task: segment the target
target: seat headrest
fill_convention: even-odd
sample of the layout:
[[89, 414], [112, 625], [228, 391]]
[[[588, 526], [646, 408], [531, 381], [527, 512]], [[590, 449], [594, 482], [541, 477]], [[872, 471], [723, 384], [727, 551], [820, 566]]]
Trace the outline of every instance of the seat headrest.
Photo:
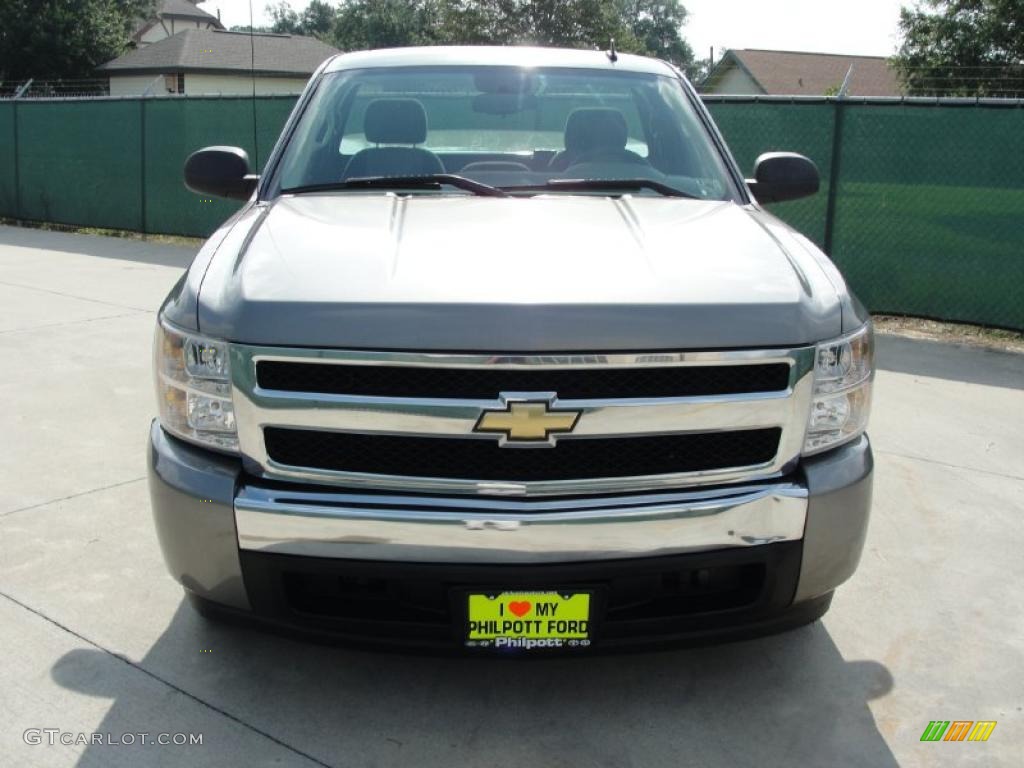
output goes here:
[[368, 104], [364, 119], [364, 133], [367, 141], [377, 144], [419, 144], [424, 142], [427, 134], [427, 120], [425, 110], [419, 102], [413, 99], [377, 99]]
[[568, 118], [565, 130], [565, 149], [573, 153], [583, 153], [606, 150], [621, 150], [626, 147], [628, 135], [626, 120], [621, 111], [611, 108], [582, 108], [573, 111]]

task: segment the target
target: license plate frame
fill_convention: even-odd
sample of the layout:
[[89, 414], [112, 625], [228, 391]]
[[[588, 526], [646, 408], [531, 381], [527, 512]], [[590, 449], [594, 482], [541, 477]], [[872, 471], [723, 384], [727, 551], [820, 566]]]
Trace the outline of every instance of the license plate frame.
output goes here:
[[[469, 588], [460, 590], [457, 598], [461, 605], [460, 640], [466, 648], [505, 652], [536, 652], [586, 649], [593, 645], [595, 618], [600, 602], [599, 590], [585, 586], [575, 585], [565, 588], [529, 586], [525, 587]], [[484, 627], [473, 623], [497, 620], [512, 622], [542, 622], [540, 626]], [[585, 627], [557, 624], [584, 621]], [[511, 609], [511, 603], [520, 603], [515, 609], [523, 612], [517, 616]], [[522, 603], [529, 603], [529, 610], [523, 611]], [[498, 606], [506, 607], [506, 611], [497, 610]], [[554, 627], [547, 622], [555, 622]]]

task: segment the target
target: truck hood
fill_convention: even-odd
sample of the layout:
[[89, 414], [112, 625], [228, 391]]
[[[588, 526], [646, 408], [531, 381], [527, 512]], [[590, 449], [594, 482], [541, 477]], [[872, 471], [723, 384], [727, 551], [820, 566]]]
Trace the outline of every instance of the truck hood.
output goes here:
[[732, 348], [805, 344], [841, 334], [841, 286], [785, 227], [759, 210], [725, 202], [646, 197], [550, 196], [499, 199], [458, 196], [357, 195], [341, 193], [278, 198], [240, 216], [211, 259], [199, 294], [198, 321], [202, 333], [252, 344], [448, 351], [587, 351]]

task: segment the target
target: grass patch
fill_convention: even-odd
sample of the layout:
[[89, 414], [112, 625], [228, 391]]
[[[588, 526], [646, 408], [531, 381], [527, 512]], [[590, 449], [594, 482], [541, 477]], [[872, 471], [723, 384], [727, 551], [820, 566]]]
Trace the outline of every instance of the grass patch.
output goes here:
[[1024, 354], [1024, 333], [1014, 330], [901, 316], [885, 315], [873, 315], [873, 322], [877, 333], [952, 343]]

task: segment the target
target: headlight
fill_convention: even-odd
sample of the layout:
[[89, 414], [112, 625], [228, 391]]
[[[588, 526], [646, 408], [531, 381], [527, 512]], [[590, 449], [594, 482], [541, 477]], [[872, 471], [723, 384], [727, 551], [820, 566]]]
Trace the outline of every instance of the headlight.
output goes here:
[[237, 453], [238, 444], [231, 390], [227, 343], [178, 330], [159, 320], [154, 341], [154, 364], [160, 422], [166, 430], [184, 439], [205, 446]]
[[865, 431], [870, 411], [871, 384], [873, 377], [873, 331], [869, 323], [855, 333], [818, 345], [816, 351], [813, 400], [803, 451], [805, 455], [817, 453], [853, 439]]

